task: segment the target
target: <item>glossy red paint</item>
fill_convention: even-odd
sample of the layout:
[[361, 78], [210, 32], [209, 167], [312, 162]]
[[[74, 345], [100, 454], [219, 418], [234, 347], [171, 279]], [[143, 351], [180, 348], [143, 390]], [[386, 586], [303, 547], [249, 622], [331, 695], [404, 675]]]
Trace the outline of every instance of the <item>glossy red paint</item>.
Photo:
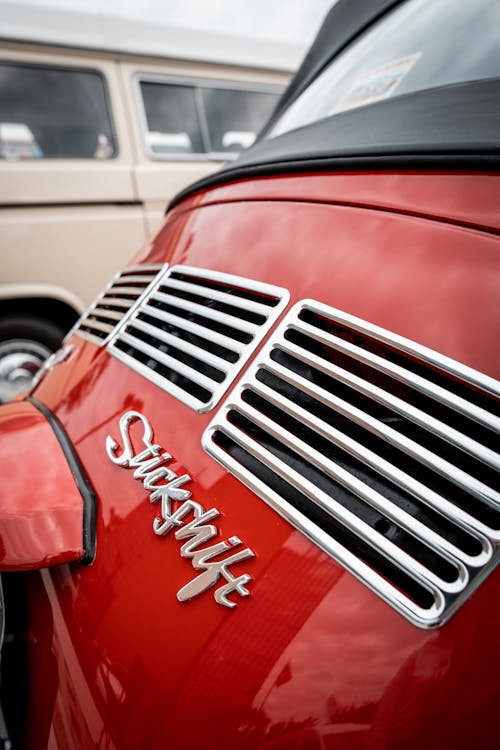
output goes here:
[[360, 172], [287, 175], [242, 180], [194, 194], [173, 209], [172, 214], [215, 203], [260, 200], [286, 200], [369, 207], [477, 227], [496, 232], [500, 231], [500, 218], [497, 199], [498, 179], [497, 174], [430, 172], [426, 173], [406, 171], [399, 172], [389, 171], [361, 173]]
[[43, 415], [31, 403], [19, 402], [0, 406], [0, 456], [2, 465], [0, 503], [0, 570], [22, 570], [44, 567], [79, 560], [83, 557], [83, 512], [82, 499], [63, 452], [51, 427]]
[[[292, 303], [308, 296], [370, 321], [425, 345], [495, 377], [500, 374], [495, 342], [499, 322], [498, 237], [494, 233], [477, 231], [455, 223], [473, 189], [466, 193], [460, 180], [451, 198], [455, 175], [450, 175], [441, 199], [461, 207], [444, 222], [410, 214], [372, 208], [376, 197], [379, 205], [396, 201], [397, 193], [391, 189], [388, 200], [384, 200], [383, 180], [378, 183], [367, 176], [371, 200], [366, 207], [323, 203], [306, 203], [309, 178], [302, 177], [301, 200], [268, 200], [270, 180], [261, 180], [263, 200], [210, 203], [199, 210], [175, 211], [157, 236], [145, 261], [179, 263], [204, 266], [290, 288]], [[333, 194], [339, 195], [344, 186], [344, 177], [324, 177], [323, 190], [330, 183]], [[499, 176], [489, 181], [491, 194], [487, 202], [491, 206], [499, 196]], [[432, 174], [428, 179], [427, 193], [435, 191]], [[422, 201], [426, 191], [421, 175], [419, 193]], [[362, 175], [357, 175], [358, 190], [362, 196]], [[436, 191], [435, 213], [440, 210]], [[241, 184], [234, 186], [237, 197]], [[319, 178], [311, 177], [313, 187]]]
[[[203, 452], [199, 439], [211, 416], [196, 413], [97, 348], [75, 337], [77, 352], [70, 363], [56, 367], [39, 386], [35, 395], [58, 413], [99, 496], [96, 558], [92, 567], [64, 566], [31, 578], [31, 714], [25, 747], [34, 749], [147, 748], [268, 750], [453, 747], [493, 746], [497, 733], [500, 607], [500, 576], [497, 569], [446, 625], [434, 633], [415, 628], [293, 528]], [[494, 234], [459, 225], [493, 225], [491, 206], [499, 204], [500, 176], [458, 178], [444, 174], [438, 188], [434, 177], [356, 175], [264, 180], [216, 189], [177, 207], [153, 242], [145, 261], [180, 263], [206, 267], [287, 287], [293, 302], [310, 296], [394, 331], [497, 378], [500, 374], [497, 345], [500, 239]], [[207, 508], [218, 508], [220, 539], [237, 534], [257, 555], [242, 565], [253, 578], [249, 595], [232, 611], [216, 605], [211, 590], [181, 605], [175, 592], [196, 574], [188, 560], [181, 558], [175, 536], [157, 537], [151, 529], [157, 509], [131, 471], [113, 464], [105, 453], [107, 435], [119, 440], [118, 417], [133, 408], [151, 420], [157, 442], [173, 456], [170, 466], [177, 474], [189, 473], [193, 497]], [[368, 205], [338, 205], [349, 182]], [[477, 184], [484, 206], [474, 214], [469, 202]], [[308, 204], [306, 195], [318, 196], [318, 189], [326, 199]], [[40, 644], [50, 645], [50, 659]]]

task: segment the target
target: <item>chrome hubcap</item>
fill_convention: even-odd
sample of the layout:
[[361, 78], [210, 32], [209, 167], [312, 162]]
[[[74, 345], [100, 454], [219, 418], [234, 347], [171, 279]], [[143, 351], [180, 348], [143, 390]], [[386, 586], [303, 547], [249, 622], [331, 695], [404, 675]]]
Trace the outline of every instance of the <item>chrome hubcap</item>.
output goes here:
[[8, 341], [0, 342], [0, 402], [9, 401], [19, 393], [29, 388], [33, 378], [51, 352], [49, 348], [41, 343], [25, 339], [13, 339]]

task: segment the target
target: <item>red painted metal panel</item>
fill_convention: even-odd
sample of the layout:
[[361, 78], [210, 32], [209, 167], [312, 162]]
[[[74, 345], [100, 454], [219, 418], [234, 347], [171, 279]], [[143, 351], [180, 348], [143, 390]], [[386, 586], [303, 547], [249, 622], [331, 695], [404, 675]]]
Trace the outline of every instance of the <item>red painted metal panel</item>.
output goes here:
[[19, 402], [0, 406], [0, 460], [2, 467], [0, 478], [0, 570], [19, 570], [43, 567], [78, 560], [83, 557], [83, 512], [82, 499], [58, 441], [45, 417], [31, 403]]
[[[55, 367], [37, 389], [37, 397], [54, 409], [71, 438], [99, 498], [97, 554], [90, 568], [63, 566], [31, 580], [33, 716], [43, 717], [29, 725], [27, 748], [153, 748], [241, 750], [334, 750], [354, 749], [494, 746], [497, 733], [500, 607], [500, 573], [495, 570], [446, 625], [434, 632], [417, 629], [304, 537], [202, 451], [200, 437], [212, 414], [199, 415], [108, 355], [74, 337], [78, 350], [71, 362]], [[498, 347], [500, 274], [500, 238], [471, 226], [493, 226], [491, 207], [499, 202], [500, 178], [443, 176], [442, 189], [435, 186], [435, 175], [394, 177], [356, 176], [268, 180], [219, 188], [188, 204], [174, 211], [152, 244], [147, 261], [185, 263], [288, 287], [292, 302], [309, 297], [368, 320], [497, 378], [500, 374]], [[207, 509], [218, 508], [219, 539], [237, 534], [257, 555], [241, 565], [252, 577], [250, 592], [232, 611], [215, 603], [212, 588], [188, 602], [178, 602], [176, 592], [196, 575], [190, 560], [180, 557], [180, 543], [173, 534], [158, 538], [151, 527], [159, 510], [133, 472], [110, 461], [105, 448], [108, 435], [119, 441], [118, 418], [130, 409], [143, 413], [153, 425], [155, 439], [172, 457], [169, 465], [178, 475], [189, 473], [192, 496]], [[356, 205], [339, 199], [350, 179], [357, 193]], [[318, 202], [306, 202], [319, 191], [325, 195]], [[471, 198], [477, 185], [481, 206]], [[137, 424], [132, 439], [141, 446]], [[50, 647], [51, 659], [37, 645]]]
[[496, 232], [500, 231], [500, 215], [498, 209], [498, 175], [466, 172], [445, 173], [397, 172], [389, 171], [364, 173], [360, 172], [286, 175], [243, 180], [200, 192], [190, 197], [174, 208], [173, 213], [177, 214], [193, 208], [216, 203], [259, 200], [279, 200], [312, 202], [370, 207], [393, 212], [422, 216], [439, 220], [482, 228]]

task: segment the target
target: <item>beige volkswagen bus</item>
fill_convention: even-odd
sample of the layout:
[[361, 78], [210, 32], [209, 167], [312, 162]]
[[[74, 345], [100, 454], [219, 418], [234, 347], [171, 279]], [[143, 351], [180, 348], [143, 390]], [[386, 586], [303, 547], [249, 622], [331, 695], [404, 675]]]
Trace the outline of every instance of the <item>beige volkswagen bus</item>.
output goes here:
[[196, 34], [117, 21], [103, 26], [102, 17], [51, 10], [23, 13], [23, 2], [3, 3], [0, 56], [0, 402], [10, 398], [23, 387], [108, 279], [143, 245], [159, 225], [168, 199], [185, 184], [210, 173], [251, 143], [271, 112], [296, 62], [296, 51], [287, 45], [257, 45], [212, 34]]

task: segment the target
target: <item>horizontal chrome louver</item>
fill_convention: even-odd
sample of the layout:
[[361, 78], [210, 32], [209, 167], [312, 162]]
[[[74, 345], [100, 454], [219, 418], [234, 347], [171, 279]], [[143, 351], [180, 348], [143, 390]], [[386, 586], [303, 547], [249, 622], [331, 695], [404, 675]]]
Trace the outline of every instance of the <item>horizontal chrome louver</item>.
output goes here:
[[199, 412], [209, 411], [216, 404], [248, 358], [276, 320], [289, 299], [288, 291], [280, 288], [231, 275], [184, 266], [173, 266], [160, 277], [113, 337], [108, 346], [108, 352], [178, 399]]
[[500, 536], [499, 453], [500, 419], [500, 383], [399, 336], [312, 300], [297, 304], [276, 331], [241, 384], [230, 395], [204, 433], [203, 446], [207, 452], [305, 534], [414, 623], [422, 627], [437, 627], [452, 615], [497, 563]]
[[101, 346], [105, 345], [126, 314], [130, 311], [140, 298], [147, 290], [155, 278], [166, 268], [165, 264], [147, 264], [128, 267], [122, 271], [117, 273], [69, 333], [67, 338], [71, 335], [76, 334]]

